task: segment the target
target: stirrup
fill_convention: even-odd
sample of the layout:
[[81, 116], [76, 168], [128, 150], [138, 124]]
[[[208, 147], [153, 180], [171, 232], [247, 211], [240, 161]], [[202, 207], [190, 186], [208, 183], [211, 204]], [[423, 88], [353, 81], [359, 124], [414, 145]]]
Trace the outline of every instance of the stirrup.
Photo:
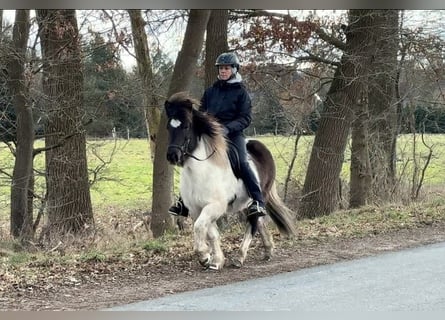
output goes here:
[[267, 215], [266, 214], [266, 210], [264, 206], [260, 205], [259, 201], [254, 200], [254, 201], [251, 202], [247, 209], [247, 217], [251, 216], [256, 215], [259, 217]]
[[174, 216], [180, 216], [187, 217], [188, 215], [188, 210], [183, 204], [181, 200], [177, 200], [175, 204], [171, 206], [168, 210], [169, 214], [173, 215]]

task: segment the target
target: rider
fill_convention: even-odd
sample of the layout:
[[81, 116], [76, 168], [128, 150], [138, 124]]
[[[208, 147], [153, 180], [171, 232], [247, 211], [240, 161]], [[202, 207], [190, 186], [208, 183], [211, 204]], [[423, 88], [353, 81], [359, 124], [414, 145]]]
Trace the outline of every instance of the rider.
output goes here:
[[[247, 213], [248, 217], [259, 216], [264, 216], [266, 213], [265, 206], [259, 183], [248, 163], [247, 158], [246, 142], [243, 131], [251, 124], [251, 101], [248, 93], [243, 83], [239, 70], [240, 66], [238, 57], [232, 52], [221, 53], [216, 60], [215, 66], [218, 68], [218, 80], [204, 92], [201, 102], [200, 110], [213, 115], [223, 126], [224, 133], [228, 139], [237, 149], [239, 157], [241, 173], [241, 177], [253, 201], [249, 204]], [[180, 197], [177, 202], [169, 209], [169, 214], [188, 217], [188, 210], [184, 205]]]

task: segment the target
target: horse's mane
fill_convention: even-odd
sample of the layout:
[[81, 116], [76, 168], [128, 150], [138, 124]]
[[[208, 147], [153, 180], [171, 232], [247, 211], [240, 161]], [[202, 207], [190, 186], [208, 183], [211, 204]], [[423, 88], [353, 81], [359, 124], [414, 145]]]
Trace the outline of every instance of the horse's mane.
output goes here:
[[177, 110], [180, 114], [193, 124], [194, 133], [201, 139], [206, 147], [208, 155], [214, 152], [214, 155], [208, 159], [215, 161], [217, 164], [222, 165], [227, 162], [227, 144], [223, 132], [223, 127], [214, 116], [206, 112], [199, 111], [200, 101], [190, 96], [188, 92], [183, 91], [174, 94], [167, 100], [171, 103], [176, 105], [178, 109], [182, 108], [183, 110]]
[[195, 106], [198, 107], [201, 105], [200, 101], [192, 97], [191, 96], [188, 92], [184, 91], [180, 91], [182, 92], [179, 92], [172, 94], [168, 100], [171, 103], [177, 103], [179, 104], [184, 103], [188, 104], [190, 103]]

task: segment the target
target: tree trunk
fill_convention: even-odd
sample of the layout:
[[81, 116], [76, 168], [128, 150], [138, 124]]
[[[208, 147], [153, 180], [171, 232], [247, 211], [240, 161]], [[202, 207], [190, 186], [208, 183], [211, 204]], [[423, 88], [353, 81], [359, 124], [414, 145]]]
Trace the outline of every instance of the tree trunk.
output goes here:
[[131, 22], [133, 39], [135, 50], [139, 75], [142, 85], [144, 113], [150, 145], [151, 155], [152, 162], [154, 158], [157, 134], [159, 129], [160, 115], [161, 114], [158, 100], [155, 95], [156, 89], [153, 73], [149, 47], [148, 45], [147, 38], [144, 28], [145, 22], [142, 17], [141, 10], [128, 10]]
[[369, 89], [368, 98], [370, 117], [370, 136], [369, 134], [371, 163], [373, 180], [372, 187], [374, 195], [381, 200], [388, 201], [394, 187], [396, 170], [395, 167], [395, 143], [397, 135], [397, 104], [395, 96], [395, 86], [398, 66], [397, 61], [399, 34], [398, 10], [372, 10], [372, 27], [370, 30], [373, 45], [370, 49], [370, 54], [373, 59], [369, 67]]
[[[229, 11], [225, 9], [215, 9], [211, 11], [206, 31], [205, 54], [205, 60], [204, 64], [205, 68], [205, 85], [204, 89], [209, 87], [216, 81], [218, 73], [215, 63], [218, 56], [222, 53], [228, 51], [228, 36], [227, 38], [228, 27]], [[217, 224], [220, 230], [224, 230], [229, 224], [228, 217], [225, 215], [218, 219]]]
[[369, 24], [366, 10], [349, 10], [349, 25], [346, 31], [346, 50], [336, 71], [325, 101], [325, 108], [321, 114], [320, 123], [314, 140], [303, 189], [303, 195], [300, 203], [299, 216], [310, 218], [329, 214], [338, 209], [340, 187], [339, 180], [352, 119], [352, 107], [357, 104], [360, 93], [360, 77], [362, 73], [364, 61], [360, 58], [366, 50], [367, 40], [367, 28]]
[[[8, 83], [10, 92], [13, 97], [13, 103], [17, 119], [17, 143], [13, 173], [11, 191], [11, 204], [10, 229], [12, 237], [19, 238], [24, 241], [33, 239], [33, 225], [32, 202], [28, 204], [28, 197], [29, 183], [31, 179], [33, 167], [33, 148], [34, 136], [32, 110], [28, 100], [28, 92], [25, 82], [24, 68], [27, 44], [29, 36], [29, 24], [30, 10], [16, 10], [13, 32], [13, 48], [14, 52], [10, 55], [8, 63], [8, 71], [9, 79]], [[29, 204], [32, 208], [27, 208]]]
[[205, 58], [205, 88], [211, 86], [215, 81], [218, 73], [215, 64], [216, 58], [222, 53], [228, 51], [228, 38], [227, 40], [229, 12], [225, 9], [214, 9], [216, 10], [211, 10], [211, 12], [207, 27], [206, 35]]
[[3, 9], [0, 9], [0, 36], [1, 34], [0, 39], [0, 43], [2, 42], [3, 34]]
[[[167, 119], [164, 111], [161, 115], [160, 128], [164, 129], [159, 131], [157, 139], [153, 169], [153, 188], [152, 221], [151, 226], [154, 237], [160, 237], [165, 231], [173, 226], [173, 221], [168, 212], [168, 208], [172, 203], [173, 170], [173, 166], [169, 165], [166, 159], [168, 140], [168, 134], [166, 129], [167, 123]], [[174, 93], [181, 91], [188, 90], [194, 73], [196, 68], [197, 61], [202, 49], [203, 39], [210, 13], [210, 10], [205, 10], [191, 9], [189, 18], [181, 50], [178, 55], [174, 69], [171, 83], [168, 92], [168, 96]]]
[[70, 233], [77, 234], [93, 224], [93, 215], [89, 187], [86, 152], [86, 142], [85, 131], [82, 125], [83, 104], [82, 85], [83, 79], [78, 29], [75, 10], [52, 10], [41, 9], [36, 10], [42, 47], [43, 69], [43, 90], [46, 101], [47, 120], [45, 127], [46, 166], [48, 223], [47, 228], [51, 237]]
[[363, 99], [354, 110], [354, 114], [355, 116], [352, 125], [351, 159], [350, 174], [350, 187], [349, 208], [355, 208], [360, 207], [368, 203], [371, 183], [371, 170], [369, 157], [368, 138], [368, 126], [369, 120], [367, 108], [367, 99]]

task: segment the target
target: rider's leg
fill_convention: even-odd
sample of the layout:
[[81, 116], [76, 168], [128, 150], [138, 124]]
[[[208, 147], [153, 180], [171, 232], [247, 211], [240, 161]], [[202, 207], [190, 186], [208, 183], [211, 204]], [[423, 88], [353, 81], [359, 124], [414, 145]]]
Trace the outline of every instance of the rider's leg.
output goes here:
[[256, 177], [247, 160], [247, 154], [246, 143], [245, 139], [241, 134], [230, 139], [237, 149], [239, 156], [241, 173], [241, 177], [244, 183], [249, 194], [253, 200], [248, 207], [248, 215], [254, 215], [263, 216], [266, 214], [265, 205], [259, 183]]

